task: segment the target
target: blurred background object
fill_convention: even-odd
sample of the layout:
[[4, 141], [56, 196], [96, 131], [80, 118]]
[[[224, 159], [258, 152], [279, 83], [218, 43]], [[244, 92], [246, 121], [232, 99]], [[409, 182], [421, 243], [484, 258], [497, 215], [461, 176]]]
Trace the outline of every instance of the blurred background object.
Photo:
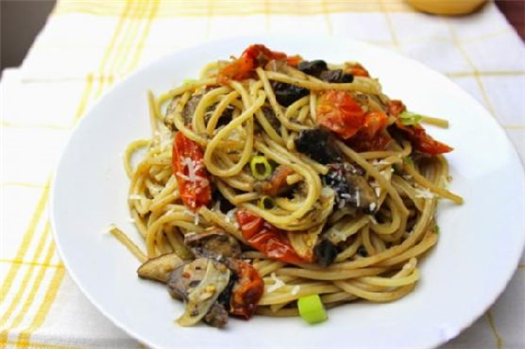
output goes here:
[[1, 56], [0, 61], [2, 70], [7, 67], [12, 67], [19, 66], [38, 33], [44, 25], [48, 16], [55, 5], [55, 0], [27, 0], [23, 1], [5, 0], [0, 0], [0, 14]]
[[406, 0], [408, 3], [418, 10], [429, 13], [433, 14], [444, 15], [465, 15], [473, 12], [482, 6], [487, 0], [421, 0]]
[[516, 29], [522, 40], [525, 40], [525, 1], [517, 0], [516, 1], [508, 0], [507, 1], [503, 0], [504, 1], [496, 1], [496, 3], [499, 8], [505, 15], [512, 26]]

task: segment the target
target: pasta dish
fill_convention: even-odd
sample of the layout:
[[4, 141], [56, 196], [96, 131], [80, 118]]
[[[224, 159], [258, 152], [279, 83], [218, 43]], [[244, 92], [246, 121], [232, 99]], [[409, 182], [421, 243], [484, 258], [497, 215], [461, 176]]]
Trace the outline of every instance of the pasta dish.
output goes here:
[[[390, 99], [363, 65], [356, 62], [329, 64], [321, 60], [307, 60], [271, 50], [262, 45], [251, 45], [238, 58], [210, 63], [204, 67], [198, 79], [185, 81], [174, 89], [158, 96], [148, 95], [153, 137], [130, 143], [125, 153], [125, 167], [131, 181], [128, 201], [132, 218], [145, 243], [145, 252], [115, 226], [111, 231], [142, 263], [138, 270], [139, 277], [165, 283], [171, 296], [185, 302], [185, 312], [176, 320], [180, 326], [191, 326], [201, 321], [216, 327], [223, 327], [231, 316], [248, 319], [255, 314], [271, 316], [302, 316], [309, 324], [326, 320], [326, 310], [355, 300], [387, 303], [411, 293], [420, 277], [418, 262], [438, 241], [439, 229], [435, 219], [437, 201], [442, 198], [461, 204], [462, 198], [448, 191], [449, 169], [443, 154], [453, 150], [427, 134], [422, 124], [448, 127], [448, 121], [413, 113], [399, 100]], [[136, 165], [133, 159], [139, 149], [145, 154]]]

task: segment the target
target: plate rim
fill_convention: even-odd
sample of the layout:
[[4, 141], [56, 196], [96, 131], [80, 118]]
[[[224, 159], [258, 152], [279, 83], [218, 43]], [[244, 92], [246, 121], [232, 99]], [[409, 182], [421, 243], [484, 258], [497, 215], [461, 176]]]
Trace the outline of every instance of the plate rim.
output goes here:
[[[216, 39], [206, 40], [191, 46], [175, 49], [155, 59], [132, 72], [109, 88], [92, 104], [86, 110], [80, 120], [70, 132], [53, 171], [48, 210], [52, 234], [59, 256], [65, 267], [68, 274], [82, 293], [97, 310], [121, 330], [139, 342], [153, 348], [160, 348], [160, 346], [127, 327], [100, 304], [92, 294], [87, 291], [81, 280], [70, 266], [61, 244], [60, 236], [56, 228], [55, 218], [56, 190], [56, 182], [67, 151], [71, 145], [72, 141], [87, 122], [89, 115], [105, 100], [117, 90], [126, 85], [136, 77], [151, 69], [162, 62], [182, 53], [196, 50], [202, 47], [239, 40], [251, 40], [251, 42], [263, 42], [267, 40], [303, 38], [305, 36], [285, 34], [281, 35], [273, 34], [262, 34], [258, 35], [240, 35]], [[355, 39], [334, 35], [315, 34], [310, 36], [314, 41], [326, 39], [344, 42], [345, 45], [358, 46], [396, 56], [423, 69], [436, 78], [445, 79], [455, 87], [458, 93], [484, 111], [497, 126], [497, 132], [502, 133], [503, 137], [512, 150], [512, 157], [521, 165], [519, 175], [522, 184], [525, 184], [525, 161], [522, 161], [514, 145], [511, 141], [500, 121], [477, 100], [449, 77], [419, 61], [397, 51]], [[469, 321], [459, 327], [452, 338], [448, 339], [440, 338], [426, 340], [422, 342], [425, 348], [436, 348], [452, 340], [472, 325], [490, 309], [506, 289], [518, 267], [519, 261], [525, 250], [525, 232], [521, 232], [521, 247], [515, 261], [516, 268], [508, 270], [503, 283], [494, 294], [486, 307], [469, 317]], [[199, 348], [195, 346], [191, 348]]]

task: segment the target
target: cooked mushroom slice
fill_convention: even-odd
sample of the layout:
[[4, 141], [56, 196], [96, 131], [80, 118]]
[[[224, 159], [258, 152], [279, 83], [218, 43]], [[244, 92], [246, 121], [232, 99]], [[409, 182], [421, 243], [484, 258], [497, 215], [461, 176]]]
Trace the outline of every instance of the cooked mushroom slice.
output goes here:
[[200, 258], [174, 271], [170, 276], [168, 287], [170, 294], [182, 297], [186, 301], [185, 313], [176, 321], [182, 326], [191, 326], [199, 322], [210, 310], [222, 292], [228, 285], [230, 278], [230, 270], [223, 264], [210, 259]]
[[274, 91], [277, 102], [284, 107], [288, 107], [296, 101], [305, 96], [309, 95], [309, 90], [301, 87], [281, 82], [272, 82], [272, 87]]
[[240, 257], [241, 253], [241, 248], [237, 240], [223, 230], [215, 227], [213, 227], [201, 233], [189, 234], [185, 236], [185, 245], [190, 248], [194, 255], [198, 257], [205, 257], [220, 260], [226, 258], [232, 258]]
[[358, 169], [347, 163], [329, 164], [329, 172], [323, 176], [323, 182], [334, 189], [337, 195], [336, 200], [336, 206], [342, 207], [347, 206], [355, 208], [367, 214], [372, 214], [376, 212], [378, 208], [377, 198], [372, 188]]
[[193, 116], [198, 104], [199, 104], [200, 100], [202, 99], [203, 95], [193, 95], [188, 101], [184, 107], [182, 114], [184, 121], [185, 124], [188, 124], [192, 122]]
[[221, 303], [215, 302], [204, 318], [205, 322], [210, 325], [217, 328], [223, 328], [227, 324], [228, 320], [228, 313], [226, 309]]
[[354, 79], [354, 77], [352, 74], [346, 73], [339, 69], [335, 69], [337, 70], [331, 70], [323, 71], [320, 75], [319, 77], [323, 80], [330, 83], [352, 83]]
[[[204, 318], [204, 322], [214, 327], [221, 328], [225, 326], [228, 321], [228, 311], [230, 307], [230, 302], [232, 294], [232, 291], [238, 279], [238, 277], [232, 269], [232, 273], [230, 279], [226, 287], [219, 296], [216, 302], [212, 306]], [[224, 262], [231, 270], [230, 263], [231, 261], [235, 261], [237, 259], [228, 259]]]
[[295, 140], [296, 149], [300, 152], [305, 154], [314, 160], [322, 164], [326, 164], [339, 162], [342, 158], [341, 151], [337, 147], [330, 132], [321, 128], [302, 130]]
[[[191, 97], [187, 102], [184, 107], [182, 111], [182, 116], [185, 124], [188, 124], [192, 122], [194, 112], [198, 104], [204, 95], [199, 94]], [[182, 98], [178, 97], [174, 97], [170, 102], [167, 108], [166, 115], [164, 122], [171, 130], [176, 130], [174, 123], [174, 113], [180, 102]]]
[[349, 196], [342, 197], [350, 201], [350, 204], [360, 210], [366, 214], [373, 214], [378, 210], [377, 198], [373, 189], [368, 183], [364, 177], [357, 175], [347, 175], [350, 186], [350, 191]]
[[335, 244], [326, 238], [324, 238], [315, 246], [314, 251], [317, 261], [322, 267], [327, 267], [333, 263], [339, 252], [339, 250]]
[[199, 285], [204, 278], [206, 270], [207, 259], [197, 259], [180, 266], [170, 274], [167, 284], [169, 293], [173, 298], [186, 300], [188, 299], [189, 289], [194, 288]]
[[173, 253], [168, 253], [149, 260], [144, 263], [138, 268], [137, 272], [139, 277], [147, 279], [154, 280], [165, 283], [168, 281], [171, 272], [180, 266], [184, 264], [184, 262], [177, 254]]
[[264, 114], [265, 117], [272, 127], [276, 132], [280, 132], [280, 130], [281, 124], [271, 107], [265, 106], [264, 105], [261, 109]]
[[306, 74], [316, 77], [320, 76], [322, 72], [328, 70], [328, 67], [326, 62], [322, 60], [314, 60], [312, 61], [303, 61], [298, 64], [297, 69], [301, 71]]
[[180, 101], [180, 96], [177, 96], [172, 99], [167, 106], [166, 115], [164, 118], [164, 123], [169, 129], [173, 131], [177, 129], [176, 128], [174, 124], [174, 110], [175, 112], [177, 106]]

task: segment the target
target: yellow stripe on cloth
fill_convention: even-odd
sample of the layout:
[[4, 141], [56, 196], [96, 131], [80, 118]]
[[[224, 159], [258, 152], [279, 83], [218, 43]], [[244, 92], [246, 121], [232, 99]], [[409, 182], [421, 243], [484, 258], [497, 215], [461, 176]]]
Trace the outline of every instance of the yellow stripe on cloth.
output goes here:
[[113, 15], [119, 16], [123, 13], [123, 9], [126, 5], [127, 1], [125, 0], [120, 1], [118, 0], [105, 1], [95, 0], [77, 0], [69, 1], [59, 0], [56, 5], [51, 14], [56, 15], [72, 12], [80, 12], [91, 9], [97, 12], [110, 13]]
[[398, 49], [402, 49], [402, 47], [399, 40], [392, 20], [389, 14], [389, 12], [383, 0], [377, 0], [379, 6], [384, 16], [385, 20], [386, 23], [390, 33], [391, 39], [392, 44]]
[[208, 39], [210, 38], [211, 34], [211, 27], [213, 15], [214, 0], [208, 0], [207, 14], [207, 18], [205, 32], [205, 38]]
[[85, 112], [89, 99], [90, 94], [91, 96], [94, 81], [94, 77], [93, 74], [88, 74], [87, 78], [86, 79], [87, 81], [86, 86], [83, 93], [81, 97], [81, 102], [77, 109], [74, 120], [74, 124], [75, 123], [82, 117]]
[[33, 261], [23, 261], [7, 259], [0, 259], [0, 263], [11, 264], [17, 264], [31, 266], [43, 266], [49, 268], [63, 268], [63, 265], [59, 264], [46, 264], [41, 262]]
[[450, 21], [443, 19], [447, 26], [451, 35], [452, 41], [463, 57], [467, 63], [472, 69], [474, 74], [473, 75], [478, 86], [478, 88], [482, 95], [486, 106], [489, 110], [494, 118], [496, 118], [496, 111], [489, 98], [483, 83], [479, 74], [478, 73], [479, 71], [460, 41], [457, 34], [455, 29]]
[[328, 1], [326, 0], [322, 0], [323, 12], [327, 29], [328, 34], [332, 35], [333, 33], [333, 25], [330, 17], [330, 13], [328, 9], [329, 8]]
[[122, 13], [118, 13], [120, 18], [113, 35], [107, 48], [102, 60], [99, 70], [99, 76], [103, 78], [99, 82], [99, 87], [96, 93], [96, 96], [99, 96], [102, 92], [105, 81], [106, 75], [106, 66], [110, 60], [110, 59], [114, 52], [118, 55], [118, 51], [120, 50], [122, 43], [119, 45], [116, 44], [118, 43], [123, 29], [126, 25], [129, 14], [132, 9], [133, 1], [128, 1]]
[[1, 126], [7, 128], [42, 128], [54, 130], [70, 130], [71, 128], [70, 126], [66, 126], [54, 124], [40, 123], [22, 124], [14, 123], [3, 120], [0, 123]]
[[[96, 95], [99, 96], [106, 85], [112, 85], [116, 74], [122, 77], [126, 75], [135, 68], [139, 60], [149, 33], [154, 16], [155, 17], [159, 7], [159, 0], [141, 0], [137, 2], [130, 0], [129, 3], [139, 4], [137, 6], [133, 6], [132, 10], [126, 9], [126, 13], [123, 16], [127, 18], [128, 22], [125, 28], [123, 35], [121, 30], [123, 26], [119, 27], [119, 33], [117, 33], [120, 38], [113, 38], [120, 43], [116, 46], [116, 50], [105, 57], [100, 68], [100, 74], [102, 78], [98, 89]], [[138, 13], [145, 15], [145, 20], [137, 16]], [[108, 57], [113, 56], [111, 61]]]
[[50, 309], [54, 302], [65, 273], [65, 269], [57, 269], [55, 273], [48, 289], [33, 321], [29, 327], [20, 332], [18, 339], [17, 348], [25, 348], [29, 347], [31, 334], [36, 330], [43, 324]]
[[[270, 30], [270, 16], [271, 18], [270, 11], [270, 5], [269, 0], [264, 0], [264, 4], [263, 2], [264, 8], [265, 26], [265, 30], [268, 31]], [[210, 3], [210, 6], [213, 6], [214, 2], [212, 0]]]
[[[28, 285], [32, 278], [37, 265], [31, 265], [26, 272], [19, 286], [19, 287], [7, 309], [1, 316], [1, 324], [0, 341], [7, 340], [7, 331], [8, 327], [7, 324], [11, 316], [21, 301], [24, 294], [28, 289]], [[50, 242], [49, 228], [49, 224], [47, 224], [35, 250], [33, 258], [34, 261], [39, 261], [41, 255], [47, 243], [52, 248], [54, 243]], [[18, 316], [11, 324], [9, 328], [13, 328], [20, 324], [21, 320]], [[47, 256], [44, 260], [44, 264], [49, 264], [51, 258]], [[22, 310], [19, 314], [23, 315]], [[27, 296], [26, 301], [30, 299]], [[37, 276], [36, 280], [38, 280]]]
[[481, 76], [521, 76], [525, 75], [525, 71], [515, 70], [517, 71], [481, 71], [471, 72], [473, 71], [465, 72], [457, 72], [445, 73], [448, 77], [455, 78], [467, 77], [471, 77], [476, 75]]
[[[128, 59], [131, 49], [135, 42], [135, 38], [140, 31], [140, 28], [142, 24], [142, 19], [137, 17], [136, 14], [145, 12], [144, 10], [148, 5], [150, 1], [146, 0], [138, 1], [139, 2], [134, 5], [132, 14], [130, 12], [128, 19], [129, 23], [122, 39], [120, 46], [117, 51], [117, 54], [109, 68], [110, 78], [108, 82], [110, 85], [114, 83], [114, 74], [117, 73], [121, 76], [124, 69], [126, 60]], [[135, 2], [135, 0], [130, 0], [130, 2]]]
[[[48, 344], [32, 342], [28, 344], [27, 348], [34, 349], [82, 349], [78, 347], [69, 346], [54, 344]], [[8, 341], [4, 342], [0, 342], [0, 348], [5, 348], [8, 346], [15, 346], [19, 344], [18, 342], [8, 340]]]
[[[16, 329], [21, 324], [37, 297], [39, 291], [48, 269], [44, 266], [40, 266], [38, 273], [29, 292], [25, 297], [25, 301], [18, 313], [16, 317], [10, 325], [9, 327], [2, 327], [2, 331], [0, 333], [0, 342], [6, 342], [8, 338], [8, 334], [9, 330]], [[55, 244], [51, 240], [49, 243], [44, 261], [44, 264], [49, 265], [56, 251]], [[21, 286], [15, 297], [15, 299], [11, 304], [12, 307], [16, 307], [15, 300], [17, 304], [22, 297], [27, 288], [27, 283], [23, 286]], [[48, 236], [50, 239], [49, 228], [49, 223], [46, 224], [46, 229], [43, 235], [44, 241]], [[31, 275], [35, 266], [31, 266], [30, 269], [31, 273], [26, 274], [26, 276]], [[7, 311], [12, 311], [11, 308]]]
[[138, 63], [145, 45], [145, 43], [149, 34], [153, 20], [158, 10], [160, 4], [158, 0], [150, 0], [147, 2], [152, 4], [149, 9], [148, 15], [144, 24], [144, 28], [140, 34], [137, 44], [129, 47], [135, 49], [127, 56], [131, 58], [128, 65], [123, 67], [125, 67], [122, 73], [123, 75], [128, 73], [135, 69]]
[[494, 318], [491, 309], [489, 309], [486, 314], [490, 327], [494, 335], [496, 341], [496, 345], [498, 349], [502, 349], [503, 347], [503, 340], [499, 333], [495, 324]]
[[[49, 194], [49, 180], [48, 180], [35, 209], [28, 227], [23, 237], [22, 242], [15, 256], [14, 260], [23, 260], [34, 237], [36, 229], [46, 205]], [[12, 265], [9, 270], [5, 279], [2, 284], [0, 291], [0, 300], [6, 300], [7, 293], [9, 292], [15, 278], [20, 267], [20, 265]]]
[[[267, 14], [272, 15], [288, 15], [293, 16], [318, 15], [325, 12], [332, 13], [357, 12], [361, 13], [374, 12], [381, 12], [382, 10], [378, 3], [361, 0], [328, 0], [325, 7], [322, 0], [313, 1], [289, 0], [269, 0], [243, 1], [239, 7], [239, 1], [217, 0], [212, 0], [216, 16], [238, 16]], [[52, 15], [58, 16], [76, 13], [98, 16], [108, 16], [119, 17], [122, 12], [122, 7], [126, 4], [126, 0], [118, 1], [106, 1], [93, 0], [89, 1], [59, 2]], [[164, 0], [156, 17], [199, 16], [208, 16], [209, 6], [208, 0], [176, 0]], [[384, 2], [384, 9], [389, 12], [413, 12], [415, 11], [401, 0], [393, 0]], [[140, 12], [131, 14], [131, 18], [148, 18], [147, 14]]]
[[[121, 35], [122, 26], [118, 27], [119, 32], [114, 39], [119, 42], [114, 53], [112, 61], [108, 58], [111, 54], [104, 57], [99, 71], [102, 78], [99, 80], [100, 84], [96, 94], [97, 98], [101, 94], [105, 85], [112, 85], [114, 82], [115, 74], [122, 76], [126, 75], [134, 69], [138, 63], [151, 27], [152, 22], [159, 8], [159, 0], [129, 0], [129, 3], [139, 4], [137, 6], [133, 5], [131, 13], [128, 7], [123, 16], [129, 20], [123, 35]], [[139, 12], [145, 16], [146, 20], [140, 20], [141, 17], [133, 16]], [[110, 44], [109, 50], [113, 47]]]

